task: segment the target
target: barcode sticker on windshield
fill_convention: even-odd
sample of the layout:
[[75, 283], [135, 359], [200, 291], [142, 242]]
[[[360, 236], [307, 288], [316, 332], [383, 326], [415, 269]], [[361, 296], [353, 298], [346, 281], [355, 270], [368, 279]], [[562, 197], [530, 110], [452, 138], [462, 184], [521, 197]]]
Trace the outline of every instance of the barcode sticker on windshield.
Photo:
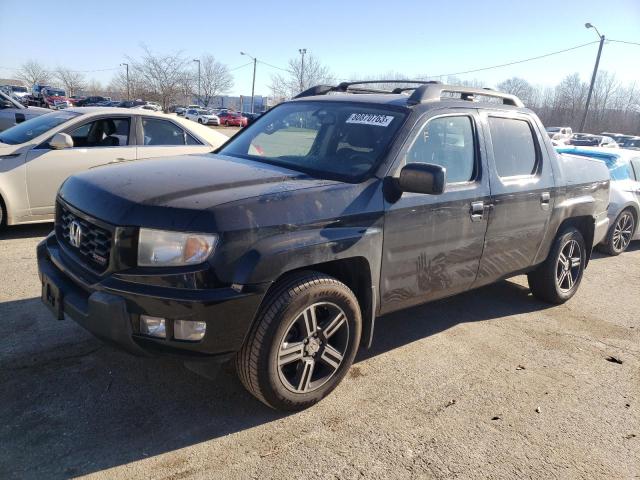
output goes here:
[[357, 124], [372, 125], [384, 127], [388, 126], [394, 118], [394, 116], [386, 115], [373, 114], [361, 113], [352, 113], [345, 123]]

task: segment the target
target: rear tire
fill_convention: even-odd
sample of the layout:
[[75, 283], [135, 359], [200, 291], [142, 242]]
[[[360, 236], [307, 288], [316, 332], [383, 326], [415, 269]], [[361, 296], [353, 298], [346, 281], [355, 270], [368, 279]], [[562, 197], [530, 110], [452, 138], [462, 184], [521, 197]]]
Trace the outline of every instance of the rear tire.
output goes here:
[[203, 123], [201, 119], [198, 119], [198, 123], [201, 124]]
[[598, 245], [598, 250], [612, 256], [616, 256], [621, 254], [628, 248], [636, 228], [636, 220], [633, 212], [629, 209], [625, 209], [620, 213], [607, 233], [607, 237], [604, 243]]
[[528, 282], [532, 293], [536, 298], [550, 303], [561, 304], [569, 300], [576, 292], [581, 282], [586, 262], [587, 252], [582, 234], [575, 227], [569, 227], [559, 232], [554, 242], [546, 260], [533, 271], [528, 273]]
[[348, 287], [333, 277], [318, 272], [299, 272], [284, 278], [265, 298], [253, 328], [236, 358], [236, 367], [240, 380], [249, 392], [268, 406], [277, 410], [294, 411], [310, 407], [325, 397], [340, 383], [352, 364], [359, 345], [362, 325], [360, 308], [356, 297]]
[[7, 222], [7, 215], [6, 208], [3, 201], [1, 197], [0, 198], [0, 231], [2, 231], [6, 228]]

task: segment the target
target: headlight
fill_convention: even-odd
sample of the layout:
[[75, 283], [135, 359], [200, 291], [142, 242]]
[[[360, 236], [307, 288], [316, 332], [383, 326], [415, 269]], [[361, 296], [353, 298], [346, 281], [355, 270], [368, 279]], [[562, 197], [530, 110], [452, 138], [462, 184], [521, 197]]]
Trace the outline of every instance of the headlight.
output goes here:
[[218, 236], [213, 234], [185, 233], [141, 228], [139, 233], [138, 254], [138, 266], [181, 266], [201, 263], [209, 257], [217, 244]]

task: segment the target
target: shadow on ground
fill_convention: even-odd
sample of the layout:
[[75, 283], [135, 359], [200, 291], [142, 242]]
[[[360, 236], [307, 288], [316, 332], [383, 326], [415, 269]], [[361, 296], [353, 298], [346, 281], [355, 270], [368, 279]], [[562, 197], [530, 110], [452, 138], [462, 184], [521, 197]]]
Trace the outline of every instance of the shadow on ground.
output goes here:
[[[0, 478], [61, 478], [91, 473], [178, 449], [267, 423], [286, 416], [264, 406], [246, 393], [230, 367], [223, 368], [216, 382], [209, 381], [185, 369], [181, 364], [166, 360], [137, 358], [104, 345], [70, 321], [55, 322], [37, 298], [0, 304], [0, 326], [13, 334], [0, 342], [0, 445]], [[378, 318], [373, 348], [359, 353], [358, 363], [445, 330], [459, 323], [480, 321], [542, 309], [548, 306], [533, 299], [527, 289], [510, 282], [503, 282], [460, 296]]]
[[45, 237], [47, 235], [53, 230], [53, 223], [42, 223], [40, 224], [34, 224], [20, 225], [4, 227], [4, 229], [0, 230], [0, 240], [7, 240], [25, 238]]

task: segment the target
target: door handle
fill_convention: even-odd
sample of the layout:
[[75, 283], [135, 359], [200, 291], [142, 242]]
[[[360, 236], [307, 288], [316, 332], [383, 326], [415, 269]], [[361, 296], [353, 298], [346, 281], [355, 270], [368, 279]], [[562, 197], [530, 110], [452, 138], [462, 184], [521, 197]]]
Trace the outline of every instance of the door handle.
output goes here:
[[482, 220], [484, 213], [485, 209], [485, 205], [483, 201], [477, 201], [471, 203], [471, 207], [470, 212], [471, 220], [476, 222]]
[[543, 192], [540, 199], [541, 207], [544, 210], [548, 210], [550, 205], [550, 193], [548, 192]]

